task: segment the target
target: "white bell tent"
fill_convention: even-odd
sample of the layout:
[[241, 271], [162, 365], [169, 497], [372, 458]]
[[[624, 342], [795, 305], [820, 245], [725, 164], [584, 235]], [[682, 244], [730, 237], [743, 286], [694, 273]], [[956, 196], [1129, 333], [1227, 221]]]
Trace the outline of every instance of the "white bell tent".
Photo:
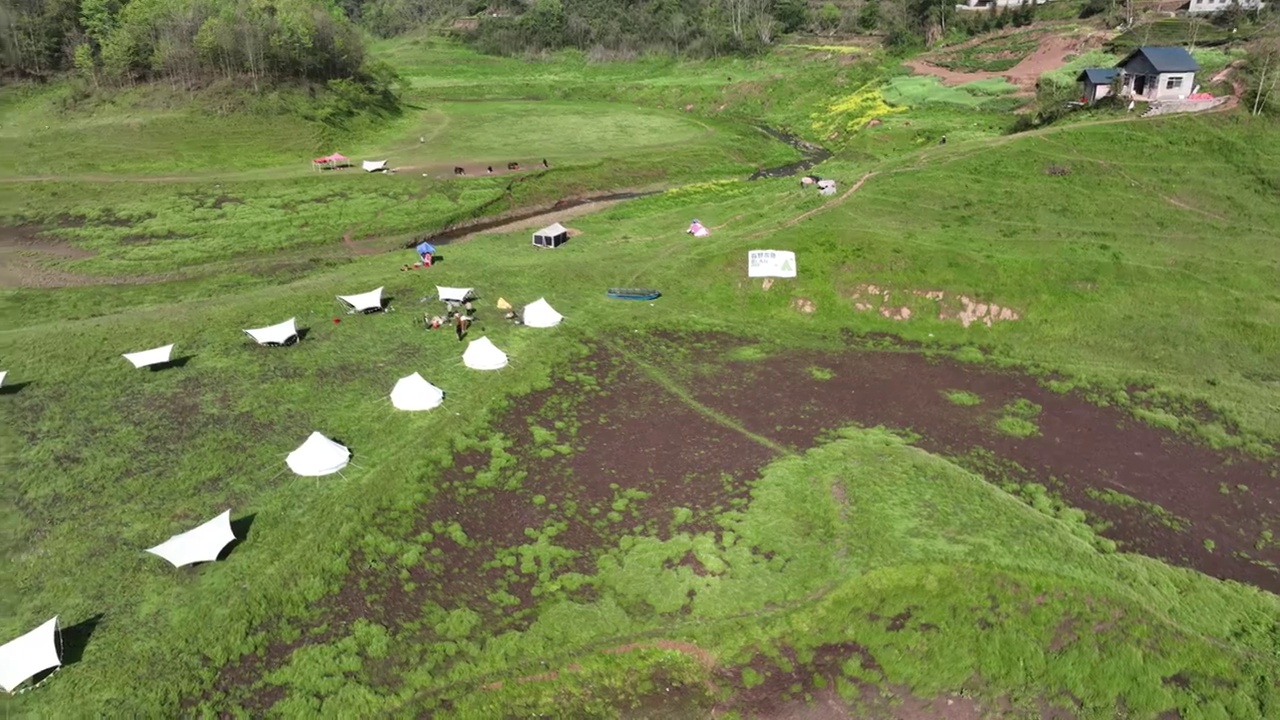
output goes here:
[[137, 368], [141, 368], [166, 363], [170, 361], [174, 344], [143, 351], [125, 354], [122, 356]]
[[438, 293], [439, 300], [452, 303], [461, 303], [475, 298], [474, 288], [463, 288], [436, 286]]
[[527, 327], [536, 328], [548, 328], [556, 326], [563, 320], [563, 316], [553, 308], [543, 297], [523, 308], [522, 321]]
[[405, 411], [423, 411], [433, 409], [441, 405], [444, 395], [443, 391], [424, 379], [418, 372], [398, 380], [389, 395], [394, 408]]
[[213, 519], [189, 531], [173, 536], [162, 544], [145, 550], [166, 560], [177, 568], [196, 563], [214, 561], [226, 546], [236, 539], [231, 527], [230, 518], [231, 511], [228, 510]]
[[383, 160], [381, 161], [362, 161], [362, 169], [367, 172], [375, 172], [387, 170], [387, 160]]
[[291, 318], [286, 321], [275, 325], [254, 329], [247, 329], [243, 331], [259, 344], [265, 346], [280, 345], [287, 345], [299, 339], [296, 323], [296, 318]]
[[347, 308], [349, 313], [369, 313], [382, 310], [382, 298], [383, 287], [361, 294], [336, 297]]
[[5, 644], [0, 647], [0, 689], [11, 694], [23, 683], [41, 672], [61, 666], [58, 637], [59, 632], [58, 617], [56, 616], [35, 629]]
[[471, 341], [463, 355], [463, 362], [469, 368], [477, 370], [497, 370], [507, 366], [508, 362], [507, 355], [496, 347], [486, 336], [477, 340]]
[[338, 472], [349, 464], [351, 454], [349, 449], [317, 432], [313, 432], [305, 442], [287, 456], [286, 463], [295, 474], [305, 477], [322, 477]]

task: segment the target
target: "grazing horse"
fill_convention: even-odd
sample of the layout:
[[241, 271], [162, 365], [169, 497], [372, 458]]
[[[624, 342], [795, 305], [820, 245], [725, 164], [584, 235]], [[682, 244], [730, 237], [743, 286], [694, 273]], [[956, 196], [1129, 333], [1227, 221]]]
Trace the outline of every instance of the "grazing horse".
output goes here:
[[519, 162], [509, 162], [507, 168], [510, 171], [520, 170]]
[[455, 176], [465, 175], [465, 169], [461, 167], [455, 167], [454, 172]]
[[494, 172], [492, 166], [488, 166], [487, 171], [488, 174], [492, 174]]

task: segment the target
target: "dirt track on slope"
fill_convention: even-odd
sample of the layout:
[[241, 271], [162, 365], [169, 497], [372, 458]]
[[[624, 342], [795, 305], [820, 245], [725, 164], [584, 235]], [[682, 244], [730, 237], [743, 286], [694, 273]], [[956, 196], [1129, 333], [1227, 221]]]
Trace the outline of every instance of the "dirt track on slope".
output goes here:
[[934, 65], [922, 57], [903, 63], [916, 74], [938, 77], [945, 85], [954, 86], [985, 79], [1004, 78], [1021, 89], [1019, 94], [1033, 94], [1040, 76], [1065, 65], [1068, 57], [1081, 52], [1088, 39], [1073, 38], [1050, 34], [1042, 39], [1038, 48], [1012, 68], [1002, 72], [965, 72], [952, 70]]

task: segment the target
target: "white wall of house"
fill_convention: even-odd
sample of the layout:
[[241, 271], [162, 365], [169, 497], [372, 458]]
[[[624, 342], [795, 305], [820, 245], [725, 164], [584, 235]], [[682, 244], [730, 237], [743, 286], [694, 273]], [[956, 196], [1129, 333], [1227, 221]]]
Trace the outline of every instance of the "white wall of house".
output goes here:
[[[1124, 96], [1149, 101], [1167, 99], [1182, 99], [1191, 94], [1194, 88], [1195, 78], [1195, 72], [1186, 72], [1182, 73], [1165, 73], [1146, 75], [1124, 74]], [[1139, 84], [1143, 85], [1141, 93], [1136, 92]], [[1139, 78], [1146, 78], [1143, 82], [1139, 83]]]
[[1102, 84], [1094, 86], [1094, 96], [1089, 102], [1096, 102], [1112, 94], [1112, 87], [1108, 84]]
[[1234, 4], [1238, 4], [1242, 9], [1253, 10], [1263, 7], [1265, 3], [1260, 0], [1191, 0], [1187, 12], [1191, 14], [1212, 14], [1229, 9]]
[[1148, 91], [1148, 95], [1154, 99], [1181, 99], [1190, 95], [1194, 87], [1195, 73], [1190, 71], [1183, 73], [1161, 73], [1158, 77], [1155, 87]]

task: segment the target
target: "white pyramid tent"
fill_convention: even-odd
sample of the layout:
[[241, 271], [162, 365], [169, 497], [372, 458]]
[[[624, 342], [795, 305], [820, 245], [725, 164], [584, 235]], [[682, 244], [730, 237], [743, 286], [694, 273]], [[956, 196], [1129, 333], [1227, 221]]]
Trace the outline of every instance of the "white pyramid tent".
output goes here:
[[382, 309], [382, 295], [383, 287], [378, 288], [365, 293], [345, 296], [337, 296], [339, 301], [349, 308], [349, 312], [355, 313], [356, 312], [368, 313]]
[[7, 692], [11, 693], [24, 682], [42, 671], [60, 666], [61, 662], [57, 641], [58, 629], [58, 618], [56, 616], [35, 629], [7, 643], [0, 647], [0, 688]]
[[362, 161], [362, 169], [367, 172], [373, 172], [386, 170], [387, 160], [383, 160], [381, 161]]
[[563, 316], [554, 309], [543, 297], [524, 307], [522, 314], [522, 321], [526, 326], [534, 328], [548, 328], [556, 326], [563, 320]]
[[479, 370], [496, 370], [505, 367], [508, 363], [507, 355], [496, 347], [486, 336], [477, 340], [471, 341], [463, 355], [463, 362], [469, 368]]
[[160, 545], [147, 549], [147, 551], [166, 560], [176, 567], [181, 567], [195, 563], [215, 561], [225, 546], [236, 539], [230, 524], [230, 509], [215, 518], [189, 531], [174, 536]]
[[170, 361], [174, 344], [143, 351], [125, 354], [122, 356], [137, 368], [139, 368], [166, 363]]
[[329, 439], [318, 432], [313, 432], [304, 443], [288, 455], [286, 461], [288, 466], [295, 474], [306, 477], [318, 477], [333, 474], [344, 468], [350, 462], [350, 451], [344, 446]]
[[474, 289], [436, 286], [440, 301], [460, 303], [474, 298]]
[[442, 403], [444, 395], [443, 391], [424, 379], [418, 372], [400, 379], [395, 385], [390, 394], [391, 402], [396, 409], [407, 411], [421, 411], [430, 410], [438, 406]]
[[298, 338], [298, 334], [296, 326], [296, 318], [291, 318], [286, 321], [278, 324], [261, 328], [244, 330], [244, 332], [254, 339], [259, 345], [285, 345]]

